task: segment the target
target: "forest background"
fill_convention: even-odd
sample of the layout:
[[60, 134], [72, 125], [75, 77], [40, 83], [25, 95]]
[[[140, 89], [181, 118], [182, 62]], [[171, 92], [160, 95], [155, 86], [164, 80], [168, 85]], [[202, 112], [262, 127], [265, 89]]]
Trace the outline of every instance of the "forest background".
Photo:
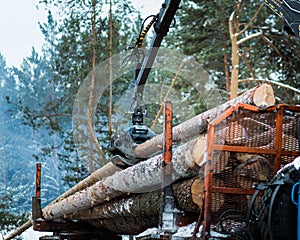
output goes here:
[[[88, 109], [93, 118], [87, 120], [86, 142], [85, 151], [75, 146], [73, 131], [75, 127], [72, 121], [72, 116], [76, 94], [87, 75], [93, 72], [98, 64], [117, 54], [126, 52], [129, 46], [134, 45], [146, 16], [142, 16], [130, 1], [100, 0], [40, 0], [39, 6], [48, 9], [48, 17], [46, 22], [40, 24], [40, 29], [44, 37], [44, 44], [40, 54], [33, 48], [30, 56], [25, 57], [21, 65], [8, 67], [4, 56], [0, 54], [0, 100], [1, 104], [0, 187], [0, 231], [3, 235], [26, 221], [31, 210], [31, 198], [34, 194], [35, 166], [37, 162], [42, 163], [42, 202], [44, 206], [108, 161], [111, 155], [107, 149], [111, 137], [117, 130], [118, 121], [129, 123], [128, 113], [124, 113], [121, 120], [116, 121], [112, 114], [120, 98], [133, 83], [133, 71], [117, 79], [103, 94], [95, 109]], [[200, 63], [209, 75], [209, 87], [217, 89], [221, 96], [220, 103], [260, 83], [266, 82], [272, 85], [278, 103], [299, 104], [300, 65], [299, 40], [282, 30], [283, 20], [272, 12], [262, 1], [254, 0], [236, 1], [232, 0], [212, 1], [183, 0], [173, 25], [163, 43], [165, 48], [178, 50]], [[173, 90], [181, 93], [182, 102], [187, 101], [189, 107], [182, 113], [186, 119], [207, 109], [207, 105], [195, 89], [179, 78], [172, 86], [174, 75], [163, 71], [153, 71], [148, 82], [171, 85]], [[161, 118], [158, 118], [156, 126], [153, 122], [160, 105], [148, 105], [148, 115], [145, 122], [156, 131], [160, 131]], [[149, 45], [151, 31], [144, 44]], [[93, 88], [89, 94], [93, 102]]]

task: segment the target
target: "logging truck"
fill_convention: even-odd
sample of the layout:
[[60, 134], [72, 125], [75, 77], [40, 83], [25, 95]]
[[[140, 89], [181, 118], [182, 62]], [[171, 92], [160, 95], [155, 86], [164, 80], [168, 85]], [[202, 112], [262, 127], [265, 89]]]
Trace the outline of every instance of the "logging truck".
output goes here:
[[[53, 239], [122, 239], [121, 235], [135, 235], [135, 239], [240, 239], [250, 240], [283, 239], [299, 239], [297, 220], [300, 216], [297, 210], [300, 180], [300, 143], [300, 106], [281, 104], [276, 106], [273, 88], [267, 84], [262, 84], [227, 102], [204, 112], [172, 128], [172, 105], [166, 101], [164, 111], [164, 133], [159, 135], [155, 134], [143, 124], [143, 113], [140, 103], [142, 102], [144, 87], [161, 42], [167, 33], [181, 0], [166, 0], [158, 15], [152, 16], [152, 21], [141, 33], [132, 51], [138, 51], [149, 28], [154, 24], [155, 31], [151, 44], [151, 49], [137, 66], [135, 80], [137, 88], [134, 99], [137, 103], [132, 116], [132, 125], [125, 134], [113, 138], [109, 147], [114, 156], [109, 162], [42, 209], [40, 195], [40, 179], [41, 167], [37, 164], [36, 195], [33, 199], [32, 218], [20, 228], [4, 239], [12, 239], [32, 225], [36, 231], [54, 232], [52, 236], [41, 237], [40, 240]], [[299, 17], [300, 5], [299, 1], [283, 1], [268, 0], [264, 1], [279, 15], [285, 19], [285, 29], [299, 38]], [[178, 236], [178, 228], [195, 222], [189, 236]], [[172, 149], [173, 139], [183, 143]], [[144, 230], [155, 227], [154, 231], [141, 234]], [[217, 231], [223, 235], [214, 235]]]

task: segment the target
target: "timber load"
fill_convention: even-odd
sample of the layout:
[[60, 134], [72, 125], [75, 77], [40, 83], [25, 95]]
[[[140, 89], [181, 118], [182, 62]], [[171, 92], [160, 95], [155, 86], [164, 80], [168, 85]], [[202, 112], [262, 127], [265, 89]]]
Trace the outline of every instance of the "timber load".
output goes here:
[[[189, 120], [173, 127], [173, 139], [177, 147], [173, 149], [172, 166], [172, 177], [168, 182], [172, 187], [177, 211], [176, 226], [185, 225], [197, 220], [200, 211], [202, 221], [204, 215], [204, 229], [209, 232], [211, 225], [216, 223], [210, 221], [211, 215], [215, 220], [227, 207], [228, 194], [235, 193], [236, 200], [241, 198], [246, 207], [248, 197], [240, 194], [248, 194], [253, 193], [252, 186], [254, 182], [269, 181], [278, 167], [278, 162], [272, 160], [272, 155], [281, 160], [281, 155], [289, 156], [280, 161], [280, 165], [290, 162], [290, 158], [299, 154], [298, 140], [294, 130], [299, 122], [298, 115], [287, 116], [287, 120], [273, 119], [267, 122], [262, 117], [267, 112], [278, 117], [283, 110], [275, 105], [275, 98], [271, 85], [262, 84], [244, 93], [236, 98], [204, 112]], [[56, 226], [62, 223], [77, 223], [86, 224], [88, 231], [96, 231], [91, 229], [97, 229], [98, 235], [105, 239], [99, 232], [112, 235], [137, 234], [149, 228], [158, 226], [161, 212], [162, 164], [163, 158], [162, 149], [164, 136], [161, 134], [137, 146], [134, 150], [137, 157], [148, 159], [133, 166], [122, 170], [112, 164], [108, 163], [41, 210], [40, 218], [33, 218], [34, 229], [38, 231], [51, 231], [59, 233], [67, 231]], [[12, 239], [21, 232], [17, 230], [4, 239]], [[32, 225], [32, 219], [21, 227], [22, 231]], [[282, 125], [280, 139], [276, 138], [280, 122]], [[290, 109], [286, 107], [290, 113], [299, 112], [299, 108], [295, 107]], [[290, 146], [279, 152], [275, 149], [281, 146]], [[235, 179], [229, 178], [229, 182], [234, 182], [235, 185], [228, 185], [227, 174]], [[76, 231], [76, 227], [69, 227], [69, 231]], [[212, 144], [213, 139], [218, 139], [217, 143]], [[236, 118], [229, 120], [232, 113]], [[238, 114], [246, 110], [246, 114]]]

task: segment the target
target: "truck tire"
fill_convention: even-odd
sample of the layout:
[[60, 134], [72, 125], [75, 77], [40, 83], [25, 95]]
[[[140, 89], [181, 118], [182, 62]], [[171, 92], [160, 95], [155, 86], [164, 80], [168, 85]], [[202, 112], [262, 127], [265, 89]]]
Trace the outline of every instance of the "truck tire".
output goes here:
[[291, 193], [293, 184], [300, 181], [300, 170], [295, 169], [294, 165], [290, 165], [281, 170], [278, 174], [277, 173], [265, 189], [258, 204], [249, 211], [248, 222], [248, 229], [251, 240], [280, 240], [297, 239], [297, 206], [291, 202]]

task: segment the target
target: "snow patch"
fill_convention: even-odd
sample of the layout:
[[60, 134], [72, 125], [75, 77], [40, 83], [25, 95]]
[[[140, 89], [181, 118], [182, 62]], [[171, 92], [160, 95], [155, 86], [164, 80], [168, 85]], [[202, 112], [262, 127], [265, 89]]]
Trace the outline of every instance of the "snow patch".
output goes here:
[[297, 157], [294, 161], [286, 165], [276, 173], [279, 174], [282, 170], [291, 166], [294, 166], [295, 169], [298, 170], [300, 169], [300, 157]]
[[136, 236], [137, 237], [143, 237], [154, 234], [156, 234], [160, 231], [156, 228], [150, 228], [148, 229]]
[[34, 231], [32, 227], [28, 229], [20, 236], [22, 236], [24, 240], [39, 240], [39, 236], [40, 237], [48, 235], [52, 236], [53, 235], [52, 231], [51, 233], [49, 232], [42, 232]]
[[[173, 237], [192, 237], [196, 224], [196, 222], [195, 222], [191, 224], [189, 224], [189, 225], [178, 228], [177, 233], [174, 234]], [[202, 229], [202, 225], [199, 230], [200, 233]]]

